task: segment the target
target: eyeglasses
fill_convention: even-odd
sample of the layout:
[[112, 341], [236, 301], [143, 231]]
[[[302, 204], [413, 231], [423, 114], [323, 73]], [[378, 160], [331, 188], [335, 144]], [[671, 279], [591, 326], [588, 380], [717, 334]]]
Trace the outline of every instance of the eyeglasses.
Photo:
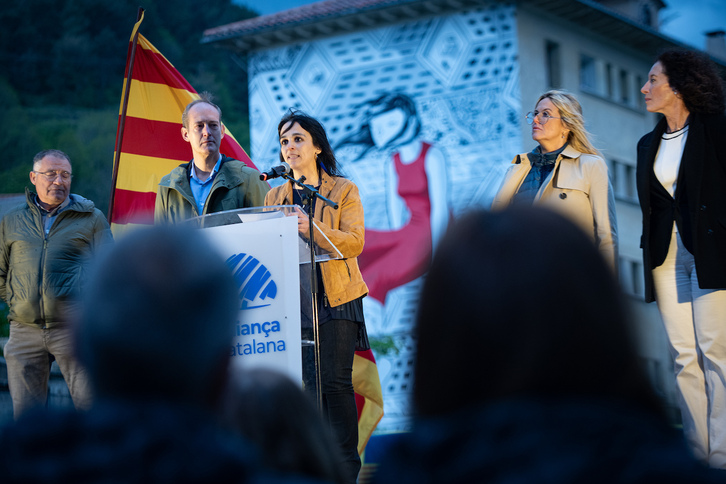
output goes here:
[[54, 171], [42, 172], [32, 171], [35, 173], [42, 176], [51, 183], [56, 180], [59, 175], [62, 181], [67, 181], [71, 180], [72, 176], [71, 172], [66, 171], [62, 171], [56, 172]]
[[545, 112], [541, 113], [534, 114], [532, 111], [526, 114], [525, 118], [528, 124], [532, 125], [538, 116], [540, 120], [540, 124], [544, 125], [551, 119], [563, 119], [560, 117], [554, 117]]

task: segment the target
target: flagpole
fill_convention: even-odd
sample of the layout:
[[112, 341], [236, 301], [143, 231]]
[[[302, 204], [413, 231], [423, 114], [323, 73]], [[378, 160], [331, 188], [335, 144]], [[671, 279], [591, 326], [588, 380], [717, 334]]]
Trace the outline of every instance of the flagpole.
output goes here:
[[135, 58], [135, 53], [138, 41], [138, 30], [139, 24], [143, 17], [144, 9], [139, 7], [137, 13], [137, 18], [134, 30], [129, 62], [124, 89], [118, 133], [116, 143], [114, 160], [112, 178], [112, 183], [107, 220], [111, 223], [115, 199], [115, 192], [118, 174], [119, 164], [126, 117], [130, 92], [130, 87], [132, 80], [132, 75]]

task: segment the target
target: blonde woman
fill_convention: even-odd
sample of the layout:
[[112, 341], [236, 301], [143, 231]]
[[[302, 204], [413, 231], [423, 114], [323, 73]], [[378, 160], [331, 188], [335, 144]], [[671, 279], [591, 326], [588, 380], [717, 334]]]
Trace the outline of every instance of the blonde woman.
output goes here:
[[617, 229], [614, 199], [606, 163], [592, 144], [585, 129], [581, 106], [573, 94], [560, 90], [551, 90], [540, 96], [533, 112], [526, 114], [526, 120], [532, 127], [532, 139], [539, 144], [532, 152], [520, 154], [514, 158], [492, 205], [492, 209], [500, 209], [512, 204], [534, 204], [547, 206], [563, 214], [571, 219], [590, 236], [601, 254], [615, 271], [617, 260]]

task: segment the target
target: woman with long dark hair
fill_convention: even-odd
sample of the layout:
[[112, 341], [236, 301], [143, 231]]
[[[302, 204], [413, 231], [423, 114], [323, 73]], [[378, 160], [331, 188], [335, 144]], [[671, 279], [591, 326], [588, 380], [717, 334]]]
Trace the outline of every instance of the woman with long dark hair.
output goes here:
[[[355, 350], [369, 348], [365, 327], [362, 299], [369, 292], [358, 267], [357, 258], [364, 246], [364, 218], [362, 205], [356, 184], [342, 177], [325, 130], [319, 120], [300, 112], [291, 110], [281, 120], [278, 126], [280, 145], [280, 160], [289, 164], [295, 178], [305, 176], [305, 183], [318, 188], [319, 194], [340, 205], [336, 210], [320, 201], [297, 211], [299, 233], [309, 238], [309, 216], [313, 217], [318, 228], [342, 255], [342, 259], [327, 261], [317, 266], [320, 295], [318, 299], [321, 391], [325, 415], [342, 449], [348, 482], [355, 483], [361, 464], [357, 449], [358, 443], [357, 411], [352, 381], [352, 369]], [[265, 205], [303, 205], [299, 188], [290, 181], [270, 190], [265, 199]]]
[[637, 149], [637, 188], [643, 216], [642, 239], [646, 302], [656, 301], [667, 333], [673, 360], [684, 432], [696, 456], [714, 467], [726, 468], [726, 146], [726, 122], [723, 84], [712, 62], [704, 54], [686, 50], [664, 52], [657, 58], [642, 89], [648, 111], [664, 114], [655, 129], [640, 139]]

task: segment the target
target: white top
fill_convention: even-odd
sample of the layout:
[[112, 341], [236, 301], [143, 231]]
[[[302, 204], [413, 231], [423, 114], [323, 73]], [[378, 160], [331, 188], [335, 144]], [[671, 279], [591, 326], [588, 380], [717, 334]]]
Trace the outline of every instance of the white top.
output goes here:
[[654, 172], [657, 178], [663, 186], [669, 193], [673, 197], [675, 193], [678, 174], [682, 156], [688, 135], [688, 124], [682, 129], [672, 133], [664, 133], [661, 140], [654, 164]]

